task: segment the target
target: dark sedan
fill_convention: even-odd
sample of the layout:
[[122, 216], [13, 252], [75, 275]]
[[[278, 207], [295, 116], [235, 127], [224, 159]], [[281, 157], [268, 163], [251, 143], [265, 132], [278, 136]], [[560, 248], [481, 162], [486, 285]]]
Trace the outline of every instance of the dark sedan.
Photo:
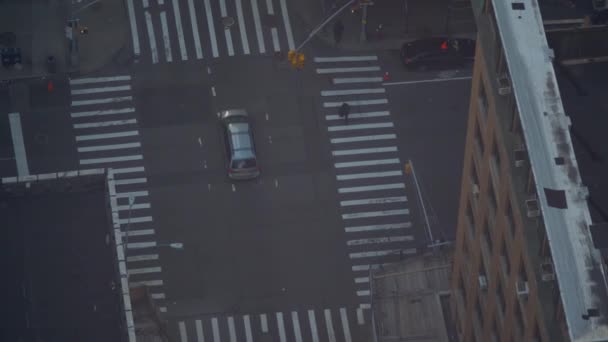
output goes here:
[[475, 40], [463, 38], [449, 38], [435, 37], [408, 42], [402, 45], [400, 56], [402, 62], [407, 69], [414, 70], [420, 70], [450, 68], [462, 66], [473, 62], [475, 53]]

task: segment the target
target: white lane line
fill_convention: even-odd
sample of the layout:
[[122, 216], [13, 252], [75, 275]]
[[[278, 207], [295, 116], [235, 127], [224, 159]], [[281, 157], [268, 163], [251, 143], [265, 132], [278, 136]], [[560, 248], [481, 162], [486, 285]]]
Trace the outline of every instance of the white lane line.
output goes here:
[[379, 83], [383, 81], [383, 77], [354, 77], [352, 78], [333, 78], [332, 80], [333, 84], [342, 84], [361, 83]]
[[363, 309], [371, 309], [371, 304], [369, 303], [363, 303], [365, 304], [360, 304], [360, 308]]
[[282, 312], [278, 312], [276, 313], [277, 323], [279, 331], [280, 342], [287, 342], [286, 339], [286, 334], [283, 319], [283, 314]]
[[395, 152], [397, 151], [397, 147], [393, 146], [389, 147], [385, 147], [367, 148], [358, 149], [344, 150], [338, 150], [332, 151], [332, 155], [335, 156], [345, 156], [363, 154], [373, 154], [380, 153]]
[[[390, 115], [389, 111], [375, 111], [371, 112], [355, 113], [349, 114], [349, 118], [368, 118], [377, 117], [388, 116]], [[332, 120], [343, 120], [343, 118], [338, 115], [332, 114], [330, 115], [326, 115], [325, 119], [329, 121]]]
[[147, 196], [149, 195], [148, 191], [144, 191], [139, 191], [125, 192], [121, 192], [116, 194], [116, 198], [120, 198], [139, 197]]
[[[229, 57], [234, 55], [234, 50], [232, 38], [231, 31], [230, 29], [225, 29], [224, 31], [225, 35], [228, 52]], [[226, 17], [228, 16], [226, 6], [226, 0], [219, 0], [220, 4], [220, 12], [222, 17]]]
[[319, 337], [317, 327], [316, 319], [314, 310], [308, 310], [308, 315], [312, 340], [313, 338], [312, 342], [319, 342]]
[[157, 299], [157, 300], [161, 299], [165, 299], [166, 297], [167, 296], [163, 293], [150, 293], [151, 298], [153, 299]]
[[134, 236], [144, 236], [153, 235], [155, 234], [154, 229], [142, 229], [140, 230], [130, 230], [127, 232], [122, 232], [123, 237], [124, 236], [129, 235], [129, 237]]
[[314, 58], [314, 62], [320, 63], [325, 62], [347, 62], [368, 61], [377, 61], [377, 56], [341, 56], [337, 57], [316, 57]]
[[357, 124], [351, 125], [343, 125], [329, 126], [328, 129], [329, 132], [343, 131], [354, 130], [371, 129], [386, 128], [390, 128], [394, 127], [393, 123], [391, 122], [384, 122], [382, 123]]
[[263, 333], [268, 333], [268, 324], [267, 315], [265, 314], [260, 314], [261, 329]]
[[125, 120], [118, 120], [108, 121], [96, 122], [86, 123], [74, 124], [72, 128], [76, 129], [94, 128], [103, 127], [114, 126], [131, 124], [135, 124], [137, 123], [136, 119], [127, 119]]
[[124, 224], [144, 223], [148, 222], [152, 222], [153, 220], [151, 216], [146, 216], [142, 217], [132, 217], [124, 219], [119, 219], [119, 224], [123, 225]]
[[346, 143], [357, 142], [365, 142], [372, 141], [385, 140], [396, 139], [396, 134], [382, 134], [382, 135], [360, 136], [356, 137], [334, 138], [330, 139], [330, 142], [334, 144]]
[[361, 296], [362, 297], [371, 295], [370, 294], [370, 290], [360, 290], [356, 292], [357, 296]]
[[158, 50], [156, 43], [156, 40], [151, 14], [147, 11], [145, 11], [146, 26], [149, 40], [149, 44], [151, 52], [152, 62], [154, 64], [159, 63]]
[[218, 49], [216, 34], [214, 25], [215, 21], [214, 20], [210, 3], [210, 0], [204, 0], [205, 9], [208, 27], [208, 29], [210, 36], [213, 57], [216, 58], [219, 56]]
[[165, 306], [160, 306], [159, 309], [160, 312], [165, 313], [167, 312], [167, 307]]
[[213, 338], [214, 342], [220, 342], [220, 334], [218, 320], [216, 317], [213, 317], [212, 320], [212, 324]]
[[127, 75], [122, 75], [122, 76], [100, 77], [83, 78], [71, 79], [69, 80], [69, 84], [72, 85], [77, 85], [93, 83], [100, 83], [120, 81], [127, 81], [131, 80], [131, 76]]
[[289, 50], [295, 50], [295, 46], [293, 36], [290, 20], [288, 13], [288, 9], [285, 0], [280, 0], [280, 3], [283, 20], [285, 28], [285, 30], [288, 42]]
[[389, 243], [398, 242], [413, 241], [413, 236], [408, 235], [406, 236], [394, 236], [374, 238], [363, 239], [349, 240], [347, 242], [347, 246], [358, 246], [368, 244]]
[[114, 181], [115, 185], [125, 185], [136, 184], [145, 183], [147, 182], [147, 178], [143, 177], [141, 178], [136, 178], [126, 179], [116, 180]]
[[143, 8], [148, 8], [149, 6], [149, 0], [143, 0]]
[[140, 48], [138, 32], [136, 20], [134, 7], [133, 0], [127, 0], [127, 4], [130, 22], [131, 34], [132, 38], [134, 55], [139, 57], [140, 53]]
[[253, 342], [252, 332], [250, 320], [250, 316], [248, 315], [244, 315], [243, 318], [244, 327], [245, 327], [246, 342]]
[[136, 282], [129, 281], [129, 287], [132, 288], [142, 286], [163, 286], [163, 281], [161, 280], [148, 280], [144, 281], [140, 281]]
[[109, 157], [103, 158], [83, 159], [79, 160], [79, 164], [82, 165], [98, 164], [105, 163], [121, 162], [139, 160], [143, 160], [143, 156], [141, 155], [133, 155], [129, 156]]
[[393, 164], [400, 164], [400, 160], [397, 158], [391, 158], [393, 159], [371, 160], [362, 161], [346, 162], [336, 163], [333, 165], [337, 168], [355, 167], [364, 166], [384, 165]]
[[260, 16], [258, 6], [258, 0], [251, 0], [251, 3], [254, 20], [254, 24], [256, 31], [256, 36], [258, 44], [259, 50], [261, 54], [266, 52], [265, 44], [261, 26]]
[[356, 309], [357, 313], [357, 320], [359, 325], [364, 325], [365, 323], [363, 312], [362, 308], [358, 308]]
[[355, 67], [333, 68], [317, 68], [316, 71], [319, 74], [342, 73], [355, 72], [363, 72], [380, 71], [380, 67], [378, 66], [372, 66], [368, 67]]
[[465, 76], [467, 77], [444, 78], [432, 79], [424, 80], [410, 81], [392, 82], [388, 82], [382, 84], [387, 86], [394, 85], [404, 85], [413, 84], [430, 83], [448, 81], [470, 80], [473, 77], [469, 76]]
[[389, 216], [402, 215], [409, 215], [409, 209], [401, 209], [397, 210], [387, 210], [383, 211], [363, 212], [352, 213], [346, 214], [342, 214], [342, 219], [346, 220], [351, 219], [355, 219], [375, 217]]
[[116, 103], [128, 101], [132, 101], [132, 96], [123, 96], [121, 97], [114, 97], [101, 99], [83, 100], [72, 101], [71, 104], [72, 107], [86, 105]]
[[295, 310], [291, 312], [292, 319], [292, 323], [294, 331], [294, 335], [296, 339], [296, 342], [303, 342], [302, 337], [301, 331], [298, 314]]
[[384, 204], [392, 203], [405, 202], [407, 201], [406, 196], [399, 196], [395, 197], [389, 197], [379, 198], [363, 199], [353, 200], [341, 201], [340, 204], [342, 206], [365, 205]]
[[196, 333], [198, 342], [204, 342], [204, 334], [203, 330], [202, 321], [198, 319], [196, 320], [195, 321]]
[[355, 272], [361, 272], [363, 271], [368, 272], [371, 266], [372, 270], [376, 270], [380, 268], [381, 265], [379, 264], [373, 264], [371, 265], [367, 264], [365, 265], [356, 265], [352, 266], [352, 271]]
[[133, 262], [146, 261], [157, 260], [159, 259], [159, 255], [157, 254], [143, 254], [145, 255], [129, 256], [127, 258], [127, 262]]
[[175, 21], [178, 36], [178, 40], [181, 54], [182, 61], [188, 60], [188, 56], [184, 36], [183, 27], [181, 21], [181, 15], [178, 0], [173, 0], [172, 2], [173, 6], [173, 10]]
[[131, 90], [131, 86], [129, 85], [123, 85], [121, 86], [116, 86], [104, 87], [92, 88], [76, 89], [72, 89], [71, 91], [71, 95], [76, 95], [93, 94], [106, 92], [125, 91]]
[[115, 175], [118, 174], [130, 173], [143, 172], [145, 171], [145, 168], [143, 166], [139, 166], [137, 167], [117, 168], [113, 168], [112, 171]]
[[178, 323], [179, 327], [179, 331], [180, 337], [181, 342], [188, 342], [188, 340], [186, 328], [185, 324], [182, 320]]
[[123, 132], [118, 132], [108, 133], [96, 134], [84, 135], [76, 136], [76, 141], [87, 141], [91, 140], [108, 139], [115, 138], [132, 136], [136, 136], [139, 134], [138, 131], [125, 131]]
[[168, 28], [166, 12], [162, 11], [160, 14], [161, 22], [161, 28], [163, 37], [163, 41], [165, 50], [165, 58], [166, 62], [172, 62], [172, 55], [170, 38]]
[[355, 283], [359, 284], [361, 283], [365, 283], [369, 282], [369, 277], [356, 277], [358, 278], [354, 278]]
[[30, 173], [27, 158], [22, 128], [20, 114], [21, 113], [9, 113], [10, 128], [12, 139], [14, 153], [18, 175], [19, 176], [28, 176]]
[[355, 192], [376, 191], [380, 190], [399, 189], [404, 189], [406, 184], [402, 183], [394, 183], [392, 184], [385, 184], [365, 186], [349, 187], [344, 188], [340, 188], [338, 189], [338, 193], [351, 193]]
[[92, 146], [82, 147], [78, 147], [77, 150], [79, 152], [89, 152], [102, 151], [115, 150], [122, 149], [137, 148], [142, 146], [139, 142], [134, 142], [132, 143], [125, 143], [121, 144], [105, 145]]
[[274, 10], [272, 0], [266, 0], [266, 4], [268, 13], [270, 15], [274, 15]]
[[158, 5], [164, 5], [164, 0], [157, 0]]
[[188, 5], [191, 25], [195, 47], [196, 59], [202, 59], [203, 55], [198, 28], [198, 23], [197, 19], [193, 0], [188, 0]]
[[237, 17], [238, 19], [240, 33], [241, 39], [243, 46], [244, 54], [249, 55], [250, 51], [246, 29], [243, 13], [242, 4], [242, 0], [235, 0], [236, 2]]
[[352, 341], [349, 324], [348, 321], [347, 313], [345, 308], [340, 308], [340, 313], [342, 326], [344, 334], [345, 342], [352, 342]]
[[[336, 177], [338, 181], [343, 181], [357, 179], [361, 179], [378, 178], [387, 177], [402, 176], [402, 171], [398, 170], [396, 171], [375, 172], [369, 173], [350, 174], [342, 175], [337, 175]], [[368, 204], [374, 204], [372, 203], [365, 203]], [[379, 203], [384, 203], [383, 201]]]
[[367, 89], [354, 89], [332, 90], [325, 90], [321, 91], [321, 96], [334, 96], [351, 95], [374, 94], [380, 94], [385, 93], [385, 89], [383, 88], [369, 88]]
[[325, 319], [328, 337], [330, 342], [336, 342], [336, 337], [332, 321], [331, 312], [329, 309], [325, 309], [324, 312]]
[[394, 255], [402, 253], [405, 254], [412, 254], [416, 253], [416, 248], [411, 248], [409, 249], [403, 249], [385, 250], [373, 251], [369, 251], [354, 253], [350, 253], [349, 256], [352, 259], [379, 257], [390, 255]]
[[387, 104], [389, 100], [385, 99], [373, 99], [371, 100], [358, 100], [352, 101], [330, 102], [324, 102], [323, 104], [324, 108], [334, 108], [342, 106], [343, 103], [346, 103], [352, 106], [377, 105], [378, 104]]
[[101, 115], [111, 115], [120, 114], [131, 113], [135, 111], [135, 108], [131, 107], [126, 108], [112, 109], [91, 111], [75, 112], [71, 113], [71, 117], [74, 118], [87, 117]]
[[[119, 211], [130, 210], [135, 210], [148, 209], [150, 208], [150, 204], [148, 203], [142, 203], [140, 204], [134, 204], [130, 206], [128, 205], [117, 206], [117, 210]], [[151, 230], [152, 232], [153, 234], [153, 230]]]
[[161, 272], [161, 267], [149, 267], [145, 268], [140, 268], [132, 269], [128, 269], [128, 273], [131, 275], [140, 274], [159, 273]]
[[276, 27], [272, 27], [274, 28], [271, 28], [271, 34], [272, 38], [273, 46], [274, 51], [276, 52], [280, 51], [280, 44], [279, 40], [278, 31]]
[[228, 319], [229, 334], [230, 338], [230, 342], [237, 342], [236, 337], [236, 333], [235, 324], [233, 316], [229, 316]]

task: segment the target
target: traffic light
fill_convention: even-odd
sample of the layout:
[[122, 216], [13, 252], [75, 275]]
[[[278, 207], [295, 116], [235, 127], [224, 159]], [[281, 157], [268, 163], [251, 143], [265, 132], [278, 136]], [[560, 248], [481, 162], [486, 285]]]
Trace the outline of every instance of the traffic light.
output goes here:
[[305, 60], [305, 58], [304, 54], [301, 53], [297, 55], [296, 68], [301, 69], [303, 69]]
[[288, 61], [293, 65], [295, 65], [297, 53], [295, 50], [289, 50], [288, 53], [287, 58], [288, 56]]
[[290, 50], [287, 56], [288, 60], [294, 68], [299, 69], [303, 69], [305, 60], [305, 57], [303, 53], [298, 53], [298, 52], [294, 50]]

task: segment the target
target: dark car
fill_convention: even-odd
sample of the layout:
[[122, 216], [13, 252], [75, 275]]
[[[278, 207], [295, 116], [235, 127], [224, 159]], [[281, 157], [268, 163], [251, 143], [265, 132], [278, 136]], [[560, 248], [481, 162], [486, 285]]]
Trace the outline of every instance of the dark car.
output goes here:
[[222, 123], [222, 127], [224, 132], [224, 141], [227, 154], [227, 161], [228, 177], [235, 180], [248, 179], [252, 179], [258, 177], [260, 173], [257, 160], [252, 130], [247, 112], [243, 109], [231, 109], [220, 112], [218, 115]]
[[418, 40], [403, 44], [400, 55], [402, 62], [407, 69], [416, 70], [438, 69], [462, 66], [473, 62], [475, 53], [475, 40], [463, 38], [445, 38], [437, 37]]

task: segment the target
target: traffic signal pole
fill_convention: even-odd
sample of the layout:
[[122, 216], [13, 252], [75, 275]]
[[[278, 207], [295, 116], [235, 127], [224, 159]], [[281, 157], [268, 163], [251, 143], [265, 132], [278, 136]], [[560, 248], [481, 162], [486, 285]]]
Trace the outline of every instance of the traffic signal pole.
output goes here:
[[295, 50], [296, 52], [300, 50], [307, 43], [326, 25], [335, 17], [342, 12], [342, 11], [355, 2], [361, 0], [353, 0], [349, 1], [340, 8], [326, 19], [313, 30], [309, 35]]

